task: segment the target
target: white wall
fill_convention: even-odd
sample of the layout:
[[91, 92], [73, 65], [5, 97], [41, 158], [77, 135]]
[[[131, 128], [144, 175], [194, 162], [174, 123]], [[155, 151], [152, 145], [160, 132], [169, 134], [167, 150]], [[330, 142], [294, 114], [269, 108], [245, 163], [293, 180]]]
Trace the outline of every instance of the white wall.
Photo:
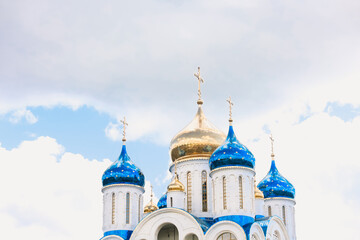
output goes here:
[[[255, 212], [254, 181], [254, 177], [255, 173], [252, 169], [240, 167], [227, 167], [221, 168], [212, 171], [210, 175], [213, 181], [214, 201], [214, 218], [215, 218], [227, 215], [243, 215], [253, 217], [255, 216]], [[243, 196], [243, 209], [240, 208], [239, 176], [242, 176], [243, 184], [242, 182]], [[226, 180], [226, 195], [227, 209], [224, 209], [223, 204], [223, 179], [224, 175]]]
[[[172, 191], [167, 193], [167, 207], [173, 207], [183, 209], [185, 210], [185, 196], [186, 196], [185, 192], [177, 191]], [[171, 206], [171, 199], [172, 198], [173, 203]]]
[[[209, 176], [210, 171], [209, 164], [209, 158], [192, 158], [181, 161], [177, 163], [177, 171], [179, 178], [180, 182], [185, 186], [185, 191], [186, 193], [188, 188], [187, 183], [187, 174], [190, 170], [192, 181], [192, 209], [191, 214], [192, 214], [198, 217], [213, 217], [212, 208], [212, 195], [211, 180]], [[202, 194], [201, 177], [201, 173], [205, 170], [207, 174], [207, 212], [202, 212]], [[174, 174], [174, 163], [170, 167], [171, 174]], [[187, 199], [185, 196], [185, 210], [187, 210]]]
[[265, 216], [269, 216], [268, 211], [268, 207], [270, 206], [271, 208], [272, 216], [278, 216], [283, 222], [283, 213], [282, 208], [284, 205], [285, 209], [285, 216], [286, 222], [284, 223], [288, 233], [290, 240], [296, 240], [295, 221], [295, 211], [294, 207], [296, 202], [292, 199], [286, 198], [266, 198], [264, 202], [264, 210]]
[[[102, 189], [103, 195], [103, 231], [105, 232], [113, 230], [133, 230], [139, 222], [139, 199], [140, 201], [140, 220], [143, 216], [143, 199], [142, 195], [144, 192], [144, 188], [135, 185], [123, 184], [117, 184], [113, 185], [107, 186]], [[129, 224], [126, 224], [126, 193], [130, 193], [130, 218]], [[115, 193], [115, 222], [116, 223], [112, 224], [112, 194]]]

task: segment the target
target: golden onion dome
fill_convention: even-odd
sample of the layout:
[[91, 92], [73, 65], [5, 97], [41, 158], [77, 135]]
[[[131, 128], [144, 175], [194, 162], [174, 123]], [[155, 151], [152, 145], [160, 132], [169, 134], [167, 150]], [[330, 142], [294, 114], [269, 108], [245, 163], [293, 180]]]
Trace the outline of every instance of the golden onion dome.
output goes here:
[[254, 189], [255, 199], [264, 199], [264, 195], [262, 191], [257, 187], [256, 180], [254, 180], [255, 190]]
[[185, 191], [185, 187], [184, 186], [179, 180], [176, 173], [175, 172], [175, 176], [171, 183], [169, 184], [167, 190], [168, 188], [168, 192], [177, 191], [185, 192], [183, 191]]
[[144, 213], [150, 213], [156, 210], [158, 210], [158, 207], [153, 203], [152, 198], [149, 203], [144, 207]]
[[144, 213], [150, 213], [156, 210], [158, 210], [157, 204], [156, 206], [153, 202], [153, 196], [152, 185], [151, 187], [151, 193], [150, 197], [151, 197], [150, 201], [144, 208]]
[[199, 107], [194, 119], [182, 130], [171, 140], [170, 149], [170, 153], [172, 161], [185, 159], [193, 157], [210, 157], [217, 147], [221, 145], [224, 141], [226, 137], [224, 133], [217, 129], [205, 116], [202, 110], [201, 106], [202, 102], [198, 102]]

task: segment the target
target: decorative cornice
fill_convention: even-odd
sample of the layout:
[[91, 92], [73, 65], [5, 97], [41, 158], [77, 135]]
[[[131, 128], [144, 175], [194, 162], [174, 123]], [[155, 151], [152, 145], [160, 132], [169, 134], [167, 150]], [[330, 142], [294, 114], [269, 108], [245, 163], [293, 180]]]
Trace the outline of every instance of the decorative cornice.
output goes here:
[[102, 193], [105, 189], [113, 187], [133, 187], [138, 188], [144, 191], [145, 191], [144, 187], [138, 186], [139, 185], [127, 184], [112, 184], [110, 185], [104, 186], [102, 189]]
[[294, 200], [295, 199], [284, 197], [270, 197], [272, 198], [267, 198], [263, 199], [266, 201], [275, 200], [286, 200], [291, 201], [295, 203], [297, 202]]
[[227, 167], [223, 167], [217, 168], [211, 171], [210, 174], [211, 176], [214, 172], [222, 170], [235, 169], [241, 169], [248, 170], [254, 173], [254, 175], [256, 174], [254, 170], [251, 168], [240, 166], [225, 166]]
[[210, 154], [195, 154], [187, 156], [183, 156], [178, 158], [174, 161], [173, 162], [177, 161], [178, 163], [181, 162], [189, 160], [196, 158], [205, 158], [209, 159], [210, 158], [212, 153], [208, 153]]
[[[184, 159], [180, 160], [176, 160], [177, 164], [179, 164], [190, 161], [195, 161], [200, 160], [209, 161], [209, 157], [199, 156], [201, 157], [195, 156], [196, 157], [192, 156], [186, 157], [188, 158], [184, 157]], [[174, 163], [173, 161], [169, 167], [169, 171], [175, 164], [175, 161]]]

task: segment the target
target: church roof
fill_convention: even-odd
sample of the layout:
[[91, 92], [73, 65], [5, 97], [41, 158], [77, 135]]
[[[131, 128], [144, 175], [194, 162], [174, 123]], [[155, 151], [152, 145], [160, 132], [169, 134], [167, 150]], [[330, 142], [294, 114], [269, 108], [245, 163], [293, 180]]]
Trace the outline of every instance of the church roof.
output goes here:
[[237, 139], [233, 129], [233, 125], [230, 125], [227, 137], [225, 141], [221, 146], [217, 148], [211, 156], [209, 161], [210, 169], [213, 170], [217, 168], [231, 166], [241, 166], [250, 168], [254, 168], [255, 164], [255, 159], [252, 153], [248, 149], [247, 147], [240, 143]]
[[157, 204], [157, 205], [159, 209], [164, 208], [168, 207], [167, 206], [167, 193], [165, 193], [159, 200]]
[[258, 185], [258, 187], [263, 193], [265, 198], [283, 197], [288, 198], [295, 198], [295, 189], [291, 183], [285, 178], [281, 175], [277, 168], [275, 164], [275, 160], [272, 160], [271, 167], [268, 173], [264, 178]]
[[210, 157], [214, 150], [222, 143], [226, 136], [212, 124], [206, 117], [203, 112], [201, 105], [199, 105], [198, 110], [193, 120], [171, 140], [170, 147], [170, 154], [173, 161], [193, 157]]
[[139, 168], [133, 163], [127, 153], [126, 146], [124, 142], [119, 158], [104, 172], [102, 178], [102, 182], [104, 187], [109, 185], [116, 184], [130, 184], [139, 186], [144, 187], [145, 179], [143, 174]]

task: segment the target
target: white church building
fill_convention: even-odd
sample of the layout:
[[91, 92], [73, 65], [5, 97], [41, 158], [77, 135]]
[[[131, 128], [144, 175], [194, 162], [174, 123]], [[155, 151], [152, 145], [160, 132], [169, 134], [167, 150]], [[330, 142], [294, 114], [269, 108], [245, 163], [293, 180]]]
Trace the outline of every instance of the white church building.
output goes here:
[[[156, 205], [152, 200], [144, 207], [143, 199], [145, 178], [140, 169], [134, 165], [127, 153], [125, 135], [121, 152], [119, 157], [104, 173], [102, 178], [103, 208], [103, 228], [104, 234], [101, 240], [251, 240], [296, 240], [294, 208], [295, 204], [295, 187], [280, 174], [275, 164], [275, 154], [271, 154], [272, 160], [270, 169], [267, 175], [256, 186], [255, 175], [255, 158], [248, 148], [239, 142], [234, 132], [231, 114], [231, 99], [228, 100], [230, 107], [229, 129], [226, 135], [215, 127], [205, 116], [202, 109], [203, 102], [201, 98], [200, 85], [201, 80], [200, 71], [195, 75], [199, 81], [199, 90], [198, 109], [194, 119], [170, 141], [170, 153], [172, 162], [169, 168], [173, 178], [166, 191]], [[124, 129], [127, 124], [124, 120]]]

